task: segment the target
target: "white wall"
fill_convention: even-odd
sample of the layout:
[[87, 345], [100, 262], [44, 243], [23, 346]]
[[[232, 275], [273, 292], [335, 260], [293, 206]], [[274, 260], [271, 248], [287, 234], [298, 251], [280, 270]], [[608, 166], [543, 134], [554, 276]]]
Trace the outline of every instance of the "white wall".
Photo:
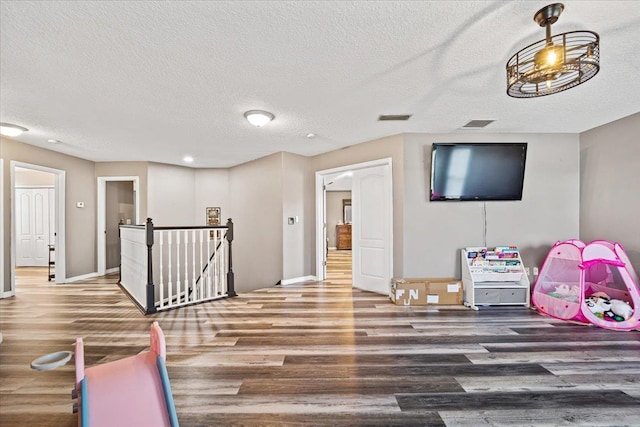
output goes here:
[[195, 216], [195, 169], [178, 166], [154, 163], [148, 163], [148, 174], [147, 215], [152, 219], [155, 226], [192, 226]]
[[237, 293], [273, 286], [283, 278], [283, 212], [282, 153], [278, 153], [231, 168], [229, 172], [229, 190], [231, 206], [231, 214], [234, 224], [233, 261], [236, 289]]
[[229, 169], [195, 169], [195, 204], [194, 217], [192, 221], [192, 225], [206, 225], [206, 207], [221, 207], [221, 225], [224, 225], [231, 216], [229, 197]]
[[539, 266], [555, 241], [578, 237], [579, 229], [579, 138], [577, 134], [480, 134], [461, 133], [444, 135], [428, 134], [408, 134], [404, 136], [404, 277], [460, 277], [460, 249], [467, 246], [480, 246], [484, 244], [483, 229], [483, 202], [429, 202], [430, 161], [431, 145], [435, 142], [528, 142], [523, 195], [522, 201], [497, 202], [486, 202], [487, 218], [487, 246], [516, 245], [520, 247], [526, 266]]
[[621, 243], [628, 255], [636, 271], [640, 271], [640, 196], [640, 112], [630, 116], [580, 134], [581, 187], [580, 192], [580, 238], [585, 241], [604, 239]]
[[[281, 221], [283, 229], [283, 274], [282, 279], [287, 280], [305, 277], [311, 275], [311, 266], [309, 254], [309, 248], [313, 246], [312, 236], [305, 233], [307, 223], [315, 223], [315, 216], [306, 214], [305, 203], [309, 204], [308, 197], [309, 193], [313, 193], [313, 188], [309, 179], [309, 158], [289, 153], [282, 153], [282, 216]], [[288, 217], [299, 219], [292, 225], [288, 224]]]

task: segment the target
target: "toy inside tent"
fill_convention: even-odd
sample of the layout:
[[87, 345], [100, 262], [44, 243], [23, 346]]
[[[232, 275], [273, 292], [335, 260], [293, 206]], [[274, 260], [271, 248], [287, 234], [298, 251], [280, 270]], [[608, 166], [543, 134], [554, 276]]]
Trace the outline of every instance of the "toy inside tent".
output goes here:
[[568, 240], [554, 244], [549, 252], [533, 288], [532, 301], [539, 311], [550, 316], [560, 319], [593, 324], [603, 328], [615, 330], [629, 330], [640, 329], [640, 280], [621, 244], [602, 240], [593, 241], [587, 244], [579, 240]]
[[78, 401], [79, 426], [84, 427], [115, 426], [165, 426], [178, 427], [178, 422], [165, 363], [166, 348], [164, 335], [158, 323], [154, 322], [151, 327], [150, 340], [150, 350], [131, 357], [90, 367], [85, 369], [84, 364], [84, 349], [82, 337], [77, 339], [75, 353], [76, 386]]

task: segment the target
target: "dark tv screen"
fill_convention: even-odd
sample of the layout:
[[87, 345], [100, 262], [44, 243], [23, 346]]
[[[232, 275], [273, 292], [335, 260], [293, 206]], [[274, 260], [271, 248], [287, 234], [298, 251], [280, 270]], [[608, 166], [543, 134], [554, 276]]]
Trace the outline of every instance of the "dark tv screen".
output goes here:
[[527, 143], [434, 143], [432, 147], [430, 201], [481, 201], [518, 200], [522, 199]]

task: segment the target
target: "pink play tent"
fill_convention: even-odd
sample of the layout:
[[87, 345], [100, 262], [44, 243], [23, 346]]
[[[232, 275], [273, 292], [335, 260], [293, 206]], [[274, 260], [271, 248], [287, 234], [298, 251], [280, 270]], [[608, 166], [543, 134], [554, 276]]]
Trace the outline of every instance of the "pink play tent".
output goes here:
[[616, 330], [629, 330], [640, 329], [640, 281], [624, 250], [620, 244], [602, 240], [594, 241], [587, 244], [577, 239], [555, 243], [546, 258], [533, 288], [532, 301], [539, 311], [555, 318], [593, 324], [599, 327]]

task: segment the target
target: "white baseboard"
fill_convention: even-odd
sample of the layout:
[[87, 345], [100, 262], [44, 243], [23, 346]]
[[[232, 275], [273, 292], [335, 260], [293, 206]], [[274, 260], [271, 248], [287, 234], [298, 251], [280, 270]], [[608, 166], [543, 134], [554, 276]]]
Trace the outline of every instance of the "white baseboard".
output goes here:
[[115, 267], [113, 268], [107, 269], [105, 274], [109, 274], [114, 273], [119, 271], [119, 267]]
[[15, 296], [13, 295], [15, 294], [11, 291], [6, 291], [1, 294], [0, 298], [7, 298]]
[[93, 278], [98, 277], [97, 271], [93, 273], [91, 273], [83, 275], [72, 277], [67, 278], [64, 282], [65, 283], [69, 283], [77, 281], [89, 279]]
[[337, 250], [337, 247], [328, 247], [329, 250]]
[[313, 281], [317, 280], [315, 276], [303, 276], [305, 277], [300, 277], [291, 279], [281, 280], [281, 285], [288, 285], [296, 283], [299, 283], [307, 281]]

